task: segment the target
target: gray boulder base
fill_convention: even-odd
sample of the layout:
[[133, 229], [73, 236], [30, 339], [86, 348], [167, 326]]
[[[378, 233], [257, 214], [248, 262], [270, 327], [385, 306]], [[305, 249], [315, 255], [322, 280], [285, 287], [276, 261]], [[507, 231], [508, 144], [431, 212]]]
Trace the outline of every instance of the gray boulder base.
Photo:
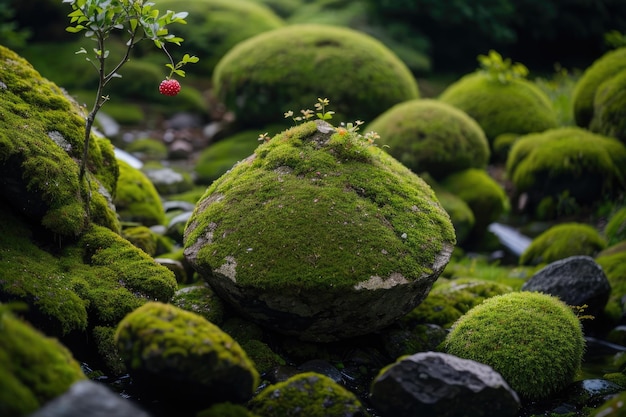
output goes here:
[[459, 358], [449, 354], [434, 352], [423, 352], [401, 358], [397, 362], [382, 370], [372, 383], [371, 400], [375, 407], [383, 416], [404, 417], [459, 417], [516, 417], [520, 407], [520, 401], [515, 391], [511, 389], [499, 373], [489, 366], [473, 361]]

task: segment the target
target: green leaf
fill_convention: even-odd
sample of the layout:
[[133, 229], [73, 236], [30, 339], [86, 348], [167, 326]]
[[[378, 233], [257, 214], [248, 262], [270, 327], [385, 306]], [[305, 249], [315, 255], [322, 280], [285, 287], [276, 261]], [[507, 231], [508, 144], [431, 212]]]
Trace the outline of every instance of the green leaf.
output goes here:
[[174, 71], [173, 69], [173, 72], [181, 77], [185, 78], [185, 71], [179, 69], [175, 69]]

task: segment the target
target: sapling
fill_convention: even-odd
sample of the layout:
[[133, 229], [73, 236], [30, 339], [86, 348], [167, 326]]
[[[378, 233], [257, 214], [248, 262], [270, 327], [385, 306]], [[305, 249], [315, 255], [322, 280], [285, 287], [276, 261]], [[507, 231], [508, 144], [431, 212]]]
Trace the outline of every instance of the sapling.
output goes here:
[[[159, 90], [163, 95], [175, 96], [180, 90], [180, 84], [173, 76], [185, 77], [185, 72], [181, 69], [185, 64], [198, 62], [199, 58], [185, 54], [180, 62], [176, 63], [165, 46], [171, 44], [181, 46], [183, 39], [169, 32], [168, 26], [173, 23], [186, 24], [187, 12], [176, 12], [169, 10], [163, 13], [156, 9], [153, 2], [142, 0], [62, 0], [71, 6], [72, 12], [68, 14], [70, 25], [65, 29], [72, 33], [84, 33], [85, 37], [96, 43], [91, 53], [82, 47], [76, 54], [87, 54], [86, 60], [92, 64], [99, 74], [96, 96], [92, 107], [86, 118], [84, 144], [80, 167], [79, 182], [84, 180], [88, 156], [89, 143], [95, 117], [104, 104], [109, 100], [109, 96], [104, 94], [105, 87], [112, 79], [121, 77], [118, 72], [130, 58], [134, 45], [143, 40], [151, 40], [157, 48], [164, 52], [169, 62], [165, 65], [169, 70], [169, 74], [159, 86]], [[106, 43], [113, 32], [120, 32], [125, 42], [126, 48], [121, 58], [110, 66], [107, 61], [111, 57]], [[87, 210], [89, 205], [87, 200]]]

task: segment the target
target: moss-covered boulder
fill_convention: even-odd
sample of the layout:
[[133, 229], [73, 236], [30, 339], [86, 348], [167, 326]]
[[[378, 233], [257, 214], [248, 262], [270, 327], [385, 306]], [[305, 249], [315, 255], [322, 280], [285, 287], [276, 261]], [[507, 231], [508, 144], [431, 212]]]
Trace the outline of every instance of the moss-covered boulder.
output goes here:
[[572, 256], [581, 255], [585, 255], [593, 257], [607, 246], [606, 240], [593, 226], [586, 224], [570, 222], [556, 225], [551, 227], [532, 240], [530, 244], [520, 256], [519, 261], [521, 265], [529, 265], [546, 264]]
[[622, 47], [608, 52], [595, 61], [591, 66], [586, 69], [576, 84], [572, 96], [573, 111], [576, 124], [581, 127], [588, 128], [595, 114], [595, 99], [599, 88], [602, 84], [626, 70], [626, 47]]
[[531, 82], [524, 79], [512, 79], [506, 84], [493, 79], [483, 72], [474, 72], [465, 76], [448, 86], [438, 98], [442, 101], [461, 109], [479, 123], [491, 144], [500, 135], [505, 133], [526, 134], [534, 132], [538, 132], [557, 127], [557, 115], [547, 95]]
[[381, 43], [368, 35], [351, 29], [324, 25], [303, 24], [290, 26], [263, 33], [240, 43], [230, 50], [216, 66], [213, 76], [216, 96], [235, 113], [238, 122], [256, 127], [283, 120], [283, 114], [290, 110], [299, 115], [300, 109], [310, 109], [318, 98], [328, 97], [333, 103], [334, 119], [348, 123], [358, 119], [371, 120], [395, 104], [419, 97], [417, 82], [407, 67], [397, 56]]
[[579, 370], [585, 348], [585, 342], [580, 322], [571, 308], [556, 297], [540, 293], [524, 292], [512, 292], [507, 294], [491, 297], [469, 311], [457, 321], [445, 341], [445, 349], [447, 353], [488, 365], [501, 374], [514, 391], [526, 400], [544, 399], [564, 388], [571, 383]]
[[335, 130], [324, 121], [306, 123], [285, 131], [257, 148], [254, 154], [212, 184], [198, 203], [185, 231], [185, 256], [204, 279], [242, 314], [262, 324], [303, 339], [326, 341], [363, 334], [385, 326], [420, 303], [448, 261], [455, 241], [453, 226], [431, 188], [413, 173], [378, 147], [372, 146], [362, 137], [345, 129]]
[[122, 160], [118, 160], [119, 170], [120, 173], [117, 185], [117, 192], [115, 196], [114, 201], [120, 219], [127, 222], [136, 222], [146, 226], [161, 225], [165, 223], [166, 216], [161, 198], [155, 186], [143, 172]]
[[81, 369], [80, 365], [73, 357], [69, 350], [55, 339], [49, 338], [26, 322], [18, 318], [9, 310], [10, 306], [0, 304], [0, 415], [16, 417], [29, 415], [38, 409], [45, 403], [64, 393], [73, 383], [86, 378]]
[[183, 10], [189, 13], [187, 19], [188, 25], [178, 25], [173, 33], [184, 38], [185, 51], [202, 59], [196, 64], [184, 69], [190, 73], [210, 77], [216, 65], [223, 56], [238, 43], [261, 33], [279, 28], [285, 25], [285, 21], [270, 8], [258, 1], [242, 0], [159, 0], [158, 5], [159, 9]]
[[616, 325], [622, 322], [626, 309], [623, 297], [626, 292], [626, 241], [607, 248], [598, 253], [595, 260], [601, 266], [607, 277], [611, 286], [611, 294], [605, 311], [614, 321]]
[[249, 400], [259, 383], [259, 375], [252, 363], [237, 342], [219, 328], [202, 317], [171, 305], [157, 302], [151, 302], [143, 305], [128, 315], [119, 323], [115, 336], [116, 344], [129, 372], [138, 385], [146, 398], [158, 399], [175, 402], [198, 410], [215, 403], [226, 402], [243, 403]]
[[625, 70], [606, 80], [598, 87], [594, 100], [594, 114], [589, 126], [591, 131], [604, 135], [617, 138], [626, 145], [626, 70]]
[[440, 181], [440, 184], [443, 189], [458, 197], [468, 205], [472, 211], [475, 219], [474, 226], [468, 239], [480, 239], [486, 233], [488, 225], [497, 220], [510, 209], [508, 197], [503, 187], [494, 179], [489, 174], [485, 169], [470, 168], [447, 176]]
[[44, 78], [26, 61], [10, 50], [0, 46], [0, 176], [3, 180], [0, 185], [2, 200], [34, 222], [39, 223], [52, 235], [56, 235], [59, 239], [74, 238], [84, 231], [91, 220], [115, 230], [120, 230], [110, 199], [116, 188], [118, 169], [112, 146], [107, 140], [96, 139], [95, 134], [90, 141], [87, 181], [79, 181], [79, 166], [76, 161], [81, 161], [85, 134], [85, 115], [77, 104], [69, 99], [59, 87]]
[[522, 136], [513, 145], [506, 162], [506, 172], [514, 187], [516, 196], [525, 194], [527, 211], [534, 212], [545, 198], [551, 198], [556, 201], [561, 200], [565, 197], [573, 199], [573, 203], [582, 206], [589, 206], [606, 197], [616, 196], [626, 188], [626, 146], [616, 139], [598, 135], [577, 127], [562, 127], [544, 132]]
[[372, 121], [365, 130], [377, 132], [380, 136], [379, 146], [388, 146], [387, 152], [413, 171], [419, 174], [427, 172], [435, 178], [439, 179], [454, 172], [470, 168], [486, 168], [490, 155], [489, 144], [481, 127], [465, 113], [450, 105], [433, 99], [417, 99], [395, 105]]
[[250, 401], [249, 407], [253, 413], [266, 417], [279, 417], [295, 415], [304, 415], [312, 417], [358, 417], [367, 415], [367, 411], [355, 395], [327, 376], [312, 372], [305, 372], [294, 376], [284, 381], [267, 387]]
[[604, 235], [607, 240], [607, 243], [610, 245], [616, 244], [622, 241], [626, 241], [626, 207], [621, 207], [610, 216], [607, 223], [604, 228]]

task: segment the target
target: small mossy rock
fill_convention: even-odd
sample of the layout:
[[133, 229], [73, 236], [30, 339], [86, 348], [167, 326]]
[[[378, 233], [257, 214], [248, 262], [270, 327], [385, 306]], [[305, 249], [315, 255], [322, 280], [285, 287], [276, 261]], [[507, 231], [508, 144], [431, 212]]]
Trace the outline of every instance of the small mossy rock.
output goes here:
[[580, 368], [585, 347], [585, 343], [580, 322], [570, 307], [557, 298], [546, 294], [527, 292], [512, 292], [507, 294], [491, 297], [469, 311], [456, 322], [444, 343], [446, 353], [488, 365], [501, 374], [510, 386], [522, 398], [528, 400], [544, 399], [561, 390], [572, 382]]
[[[115, 230], [120, 229], [109, 197], [115, 192], [118, 170], [112, 146], [109, 141], [92, 136], [89, 148], [88, 181], [79, 182], [79, 165], [82, 155], [85, 132], [85, 116], [79, 106], [65, 95], [59, 87], [44, 78], [26, 61], [10, 50], [0, 45], [0, 175], [3, 179], [0, 189], [4, 201], [36, 223], [40, 224], [52, 234], [62, 238], [69, 237], [74, 238], [84, 231], [91, 220]], [[91, 193], [90, 206], [86, 211], [87, 197]]]
[[402, 356], [414, 354], [419, 352], [434, 351], [445, 339], [447, 335], [447, 330], [440, 326], [433, 324], [417, 324], [411, 328], [395, 327], [389, 327], [381, 331], [381, 341], [385, 351], [390, 358], [398, 358]]
[[588, 128], [594, 116], [594, 102], [598, 89], [604, 82], [617, 75], [626, 69], [626, 47], [622, 47], [608, 52], [599, 58], [589, 67], [584, 72], [577, 82], [572, 95], [572, 100], [574, 119], [577, 125], [584, 128]]
[[626, 240], [626, 207], [622, 207], [612, 214], [609, 219], [604, 229], [604, 234], [606, 238], [609, 245], [613, 245]]
[[392, 106], [407, 100], [419, 98], [417, 82], [408, 68], [392, 51], [375, 39], [363, 33], [347, 28], [323, 25], [305, 24], [295, 24], [263, 33], [236, 45], [220, 60], [213, 74], [213, 82], [216, 96], [235, 114], [239, 123], [256, 127], [283, 120], [284, 111], [291, 110], [297, 115], [301, 109], [311, 109], [319, 97], [329, 97], [332, 101], [333, 119], [348, 122], [358, 119], [371, 120]]
[[224, 307], [222, 301], [208, 285], [194, 285], [181, 288], [175, 293], [170, 302], [173, 305], [184, 310], [192, 312], [203, 317], [208, 321], [219, 326], [222, 324], [224, 313]]
[[252, 412], [265, 417], [280, 417], [301, 415], [311, 417], [366, 417], [368, 413], [356, 396], [327, 376], [312, 372], [305, 372], [291, 377], [284, 381], [267, 387], [250, 401], [249, 407]]
[[558, 127], [557, 116], [547, 95], [533, 83], [524, 79], [514, 79], [507, 83], [502, 83], [493, 79], [481, 72], [475, 72], [464, 76], [447, 87], [439, 97], [441, 101], [454, 106], [462, 110], [475, 120], [482, 128], [491, 144], [499, 135], [507, 133], [524, 134], [541, 131]]
[[589, 128], [592, 132], [616, 138], [626, 145], [626, 95], [624, 92], [626, 88], [626, 69], [613, 77], [608, 79], [599, 86], [594, 99], [594, 110], [593, 117], [590, 123]]
[[260, 417], [253, 413], [244, 406], [239, 404], [225, 403], [220, 403], [213, 405], [207, 409], [200, 412], [196, 414], [196, 417]]
[[186, 51], [201, 58], [198, 63], [185, 68], [186, 72], [205, 76], [212, 73], [219, 60], [236, 45], [241, 42], [264, 32], [280, 28], [285, 25], [285, 21], [269, 8], [258, 1], [240, 0], [160, 0], [158, 4], [159, 8], [188, 12], [187, 25], [181, 25], [177, 26], [174, 33], [184, 39]]
[[337, 133], [326, 122], [318, 121], [304, 124], [286, 131], [257, 148], [254, 155], [241, 163], [212, 184], [197, 205], [185, 231], [185, 256], [198, 272], [222, 298], [229, 302], [244, 316], [280, 332], [295, 335], [304, 340], [329, 341], [369, 333], [390, 323], [419, 304], [448, 262], [455, 240], [453, 227], [449, 217], [437, 201], [434, 192], [424, 181], [383, 151], [349, 132]]
[[194, 171], [197, 184], [210, 184], [233, 167], [238, 162], [253, 154], [259, 143], [258, 139], [259, 135], [258, 131], [254, 130], [246, 130], [220, 140], [207, 146], [199, 155], [194, 167]]
[[486, 169], [490, 156], [489, 144], [481, 127], [470, 117], [462, 111], [446, 103], [431, 99], [418, 99], [397, 104], [380, 115], [367, 126], [366, 131], [375, 131], [380, 135], [379, 146], [388, 146], [387, 151], [394, 157], [417, 174], [428, 173], [436, 179], [440, 179], [454, 172], [470, 168]]
[[161, 199], [155, 186], [143, 172], [122, 160], [118, 160], [120, 172], [117, 187], [117, 192], [114, 199], [114, 203], [121, 220], [129, 222], [137, 222], [147, 226], [160, 225], [165, 223], [166, 216]]
[[70, 351], [55, 339], [49, 338], [26, 322], [14, 316], [9, 310], [10, 305], [0, 305], [0, 415], [16, 417], [29, 415], [47, 402], [64, 393], [73, 383], [86, 378], [81, 369], [80, 365], [73, 357]]
[[532, 265], [547, 264], [576, 255], [584, 255], [593, 257], [608, 246], [605, 239], [602, 236], [593, 226], [587, 224], [572, 222], [555, 225], [551, 227], [532, 240], [530, 244], [520, 256], [519, 265]]
[[157, 247], [157, 236], [151, 229], [145, 226], [133, 226], [122, 229], [122, 236], [131, 243], [151, 256], [155, 255]]
[[243, 403], [249, 400], [259, 383], [259, 375], [252, 363], [238, 343], [218, 327], [198, 315], [167, 304], [150, 301], [129, 314], [119, 323], [115, 336], [117, 346], [129, 372], [146, 397], [172, 400], [200, 410], [214, 403], [226, 402]]
[[143, 161], [160, 161], [166, 159], [168, 154], [167, 146], [163, 141], [156, 139], [144, 137], [145, 138], [140, 138], [131, 142], [124, 147], [124, 150]]
[[610, 297], [608, 302], [606, 311], [610, 312], [614, 311], [616, 322], [621, 322], [626, 311], [624, 307], [623, 295], [626, 294], [626, 243], [621, 243], [610, 247], [598, 253], [595, 259], [597, 263], [601, 266], [607, 277], [612, 289]]
[[472, 231], [472, 237], [479, 238], [484, 235], [489, 225], [500, 218], [500, 216], [508, 212], [510, 208], [507, 194], [502, 186], [492, 178], [485, 169], [470, 168], [447, 176], [440, 181], [440, 184], [443, 189], [455, 195], [461, 199], [469, 206], [473, 213], [475, 220], [474, 227]]
[[563, 127], [539, 133], [522, 136], [512, 145], [506, 164], [506, 172], [513, 185], [517, 194], [528, 193], [529, 207], [534, 208], [546, 197], [557, 199], [566, 192], [579, 204], [588, 205], [605, 197], [619, 194], [626, 186], [626, 146], [616, 139], [598, 135], [577, 127]]

